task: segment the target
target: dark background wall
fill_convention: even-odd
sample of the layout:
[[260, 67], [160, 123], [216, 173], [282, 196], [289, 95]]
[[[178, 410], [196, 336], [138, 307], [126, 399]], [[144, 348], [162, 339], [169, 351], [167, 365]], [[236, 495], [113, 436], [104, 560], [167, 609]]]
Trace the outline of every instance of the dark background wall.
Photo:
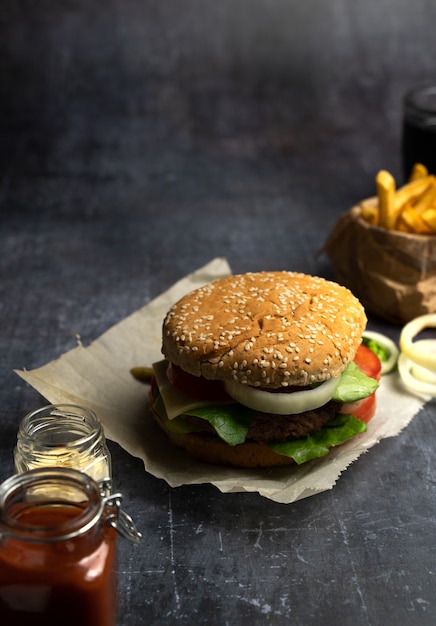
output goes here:
[[303, 155], [313, 150], [342, 151], [344, 137], [352, 133], [361, 139], [362, 151], [347, 155], [361, 171], [366, 185], [379, 166], [398, 170], [398, 140], [402, 93], [410, 87], [435, 77], [436, 42], [434, 35], [436, 4], [431, 0], [390, 0], [358, 2], [354, 0], [309, 0], [302, 2], [279, 0], [165, 0], [75, 0], [48, 1], [2, 0], [0, 11], [0, 120], [2, 131], [2, 172], [17, 160], [46, 159], [60, 167], [72, 149], [83, 152], [83, 167], [92, 169], [93, 146], [101, 126], [105, 126], [107, 167], [123, 153], [123, 147], [114, 145], [114, 122], [125, 139], [139, 151], [164, 151], [170, 140], [176, 151], [209, 149], [231, 157], [267, 154]]

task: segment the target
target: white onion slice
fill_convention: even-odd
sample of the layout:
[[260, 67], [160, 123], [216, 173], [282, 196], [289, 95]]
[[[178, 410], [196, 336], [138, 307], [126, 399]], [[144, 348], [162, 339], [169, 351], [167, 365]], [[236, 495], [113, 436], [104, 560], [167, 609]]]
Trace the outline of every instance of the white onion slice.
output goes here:
[[[412, 362], [411, 371], [414, 377], [422, 381], [431, 383], [436, 384], [436, 371], [423, 366], [416, 363], [417, 362]], [[422, 339], [414, 342], [414, 347], [422, 352], [427, 352], [430, 354], [436, 354], [436, 339]]]
[[411, 372], [414, 377], [418, 380], [436, 385], [436, 373], [423, 367], [412, 363]]
[[397, 362], [399, 350], [394, 342], [388, 337], [378, 332], [374, 331], [364, 330], [363, 336], [372, 339], [381, 345], [389, 354], [388, 361], [381, 361], [382, 367], [381, 374], [386, 374], [393, 370]]
[[[420, 368], [420, 366], [416, 366], [405, 354], [400, 354], [398, 361], [398, 368], [402, 381], [407, 388], [413, 392], [422, 394], [433, 397], [436, 397], [436, 380], [434, 384], [430, 380], [425, 380], [419, 376], [424, 368], [417, 371], [416, 367]], [[427, 372], [432, 373], [428, 369]]]
[[436, 314], [427, 314], [414, 319], [403, 327], [400, 337], [400, 349], [403, 354], [416, 364], [432, 371], [436, 371], [436, 350], [428, 350], [428, 346], [421, 341], [413, 342], [414, 337], [425, 328], [430, 327], [436, 327]]
[[336, 389], [340, 377], [333, 377], [312, 389], [299, 391], [292, 391], [287, 393], [279, 392], [270, 392], [232, 381], [224, 381], [226, 392], [235, 400], [247, 407], [262, 412], [283, 415], [287, 415], [296, 414], [315, 409], [320, 407], [327, 403], [332, 397]]

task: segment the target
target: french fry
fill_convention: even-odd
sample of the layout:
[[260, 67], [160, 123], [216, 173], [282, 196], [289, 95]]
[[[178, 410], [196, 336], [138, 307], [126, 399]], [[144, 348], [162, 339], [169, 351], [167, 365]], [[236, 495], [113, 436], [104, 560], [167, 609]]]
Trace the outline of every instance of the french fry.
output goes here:
[[398, 219], [398, 229], [402, 230], [404, 226], [410, 233], [421, 234], [431, 234], [431, 229], [422, 218], [409, 203], [401, 210]]
[[429, 208], [422, 213], [422, 220], [428, 225], [432, 232], [436, 234], [436, 208], [432, 207], [434, 208]]
[[379, 211], [378, 207], [361, 204], [361, 217], [371, 225], [379, 225]]
[[422, 178], [423, 178], [429, 174], [428, 170], [426, 166], [420, 163], [415, 163], [412, 169], [411, 173], [409, 177], [408, 182], [412, 182], [417, 179]]
[[413, 233], [412, 228], [405, 222], [400, 219], [397, 220], [396, 228], [395, 230], [399, 232], [408, 233]]
[[361, 202], [361, 211], [360, 215], [367, 223], [391, 230], [396, 230], [402, 232], [426, 235], [436, 235], [436, 175], [429, 174], [428, 169], [422, 163], [415, 163], [407, 183], [397, 189], [394, 177], [386, 170], [380, 170], [376, 176], [376, 189], [378, 204], [374, 204], [374, 200]]
[[430, 182], [428, 186], [412, 203], [415, 210], [420, 214], [424, 213], [426, 209], [427, 209], [433, 205], [436, 205], [436, 178], [433, 176], [429, 176]]
[[380, 170], [376, 177], [376, 184], [377, 194], [379, 201], [379, 226], [387, 228], [394, 228], [396, 219], [394, 215], [394, 198], [396, 186], [394, 177], [387, 170]]
[[431, 185], [434, 178], [433, 176], [427, 176], [415, 180], [402, 186], [396, 191], [394, 201], [394, 207], [393, 211], [397, 218], [402, 208], [409, 204], [413, 204]]

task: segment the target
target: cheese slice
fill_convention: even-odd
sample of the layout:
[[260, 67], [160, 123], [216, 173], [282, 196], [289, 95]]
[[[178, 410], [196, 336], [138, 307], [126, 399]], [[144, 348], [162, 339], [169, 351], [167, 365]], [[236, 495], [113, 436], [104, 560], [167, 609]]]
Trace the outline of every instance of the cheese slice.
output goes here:
[[229, 404], [229, 401], [222, 401], [215, 399], [211, 401], [206, 399], [200, 399], [193, 397], [179, 389], [172, 386], [168, 380], [166, 373], [168, 365], [168, 360], [163, 360], [153, 364], [153, 368], [160, 393], [165, 406], [168, 418], [171, 420], [190, 410], [201, 407], [214, 406], [221, 404]]

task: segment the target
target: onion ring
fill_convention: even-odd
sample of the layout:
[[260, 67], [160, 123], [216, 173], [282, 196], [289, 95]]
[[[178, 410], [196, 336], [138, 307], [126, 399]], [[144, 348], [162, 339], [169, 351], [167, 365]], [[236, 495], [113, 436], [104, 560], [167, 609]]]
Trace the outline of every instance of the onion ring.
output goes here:
[[[416, 378], [422, 381], [436, 384], [436, 371], [430, 369], [421, 365], [417, 364], [416, 362], [412, 362], [412, 366], [411, 371], [413, 375]], [[415, 342], [413, 346], [425, 352], [436, 354], [436, 339], [423, 339]]]
[[421, 393], [428, 396], [436, 397], [436, 384], [421, 379], [416, 376], [416, 366], [403, 352], [398, 359], [398, 369], [403, 383], [410, 390], [416, 393]]
[[413, 342], [413, 338], [424, 329], [428, 327], [432, 328], [436, 327], [436, 314], [427, 314], [414, 319], [404, 326], [400, 335], [400, 351], [414, 363], [427, 369], [432, 371], [436, 371], [436, 352], [423, 348], [425, 344], [421, 341]]

